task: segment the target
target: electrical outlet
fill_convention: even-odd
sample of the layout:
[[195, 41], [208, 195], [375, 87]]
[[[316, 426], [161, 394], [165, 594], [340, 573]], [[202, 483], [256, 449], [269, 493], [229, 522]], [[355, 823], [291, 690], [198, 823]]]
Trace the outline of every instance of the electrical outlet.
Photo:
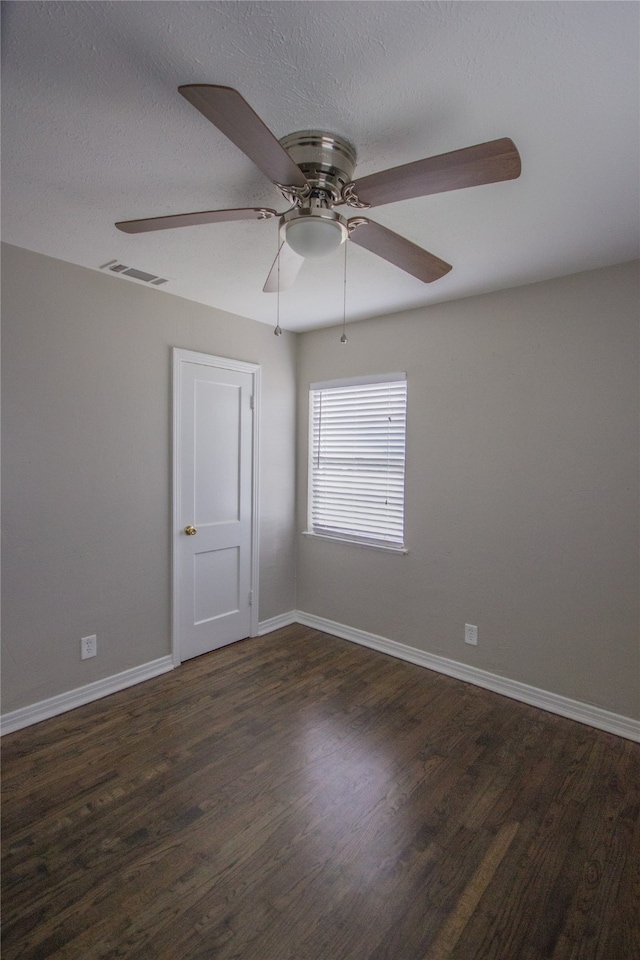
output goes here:
[[95, 634], [81, 639], [81, 659], [88, 659], [96, 656], [97, 652], [97, 638]]
[[477, 626], [469, 624], [465, 624], [465, 633], [464, 637], [465, 643], [472, 645], [477, 645], [478, 641], [478, 630]]

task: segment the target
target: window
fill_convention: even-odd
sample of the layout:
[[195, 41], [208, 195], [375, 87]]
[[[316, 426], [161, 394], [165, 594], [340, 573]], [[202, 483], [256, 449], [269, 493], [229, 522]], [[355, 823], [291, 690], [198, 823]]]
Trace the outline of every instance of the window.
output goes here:
[[308, 534], [400, 550], [404, 549], [404, 492], [407, 383], [404, 372], [386, 375], [310, 384], [309, 496]]

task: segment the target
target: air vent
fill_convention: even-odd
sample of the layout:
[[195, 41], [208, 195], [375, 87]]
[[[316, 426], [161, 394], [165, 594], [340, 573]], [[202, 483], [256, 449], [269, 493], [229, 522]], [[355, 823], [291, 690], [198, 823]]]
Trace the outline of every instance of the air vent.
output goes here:
[[160, 277], [124, 264], [116, 260], [112, 260], [100, 266], [100, 270], [105, 270], [119, 274], [152, 285], [159, 286], [169, 281], [168, 278]]

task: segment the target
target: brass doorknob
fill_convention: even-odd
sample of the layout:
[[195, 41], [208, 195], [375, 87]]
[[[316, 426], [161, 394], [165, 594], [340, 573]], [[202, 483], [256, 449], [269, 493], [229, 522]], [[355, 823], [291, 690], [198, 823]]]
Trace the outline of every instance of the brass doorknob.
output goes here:
[[189, 536], [192, 536], [197, 534], [197, 530], [195, 526], [191, 525], [189, 525], [185, 527], [185, 534]]

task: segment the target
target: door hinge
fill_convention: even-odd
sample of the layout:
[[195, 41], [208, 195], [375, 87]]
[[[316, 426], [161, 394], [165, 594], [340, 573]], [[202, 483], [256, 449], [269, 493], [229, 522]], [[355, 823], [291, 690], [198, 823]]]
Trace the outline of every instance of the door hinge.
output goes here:
[[249, 606], [252, 606], [253, 604], [253, 590], [251, 590], [250, 592], [249, 590], [248, 600]]
[[255, 409], [255, 397], [252, 395], [250, 398], [250, 408], [253, 412]]

